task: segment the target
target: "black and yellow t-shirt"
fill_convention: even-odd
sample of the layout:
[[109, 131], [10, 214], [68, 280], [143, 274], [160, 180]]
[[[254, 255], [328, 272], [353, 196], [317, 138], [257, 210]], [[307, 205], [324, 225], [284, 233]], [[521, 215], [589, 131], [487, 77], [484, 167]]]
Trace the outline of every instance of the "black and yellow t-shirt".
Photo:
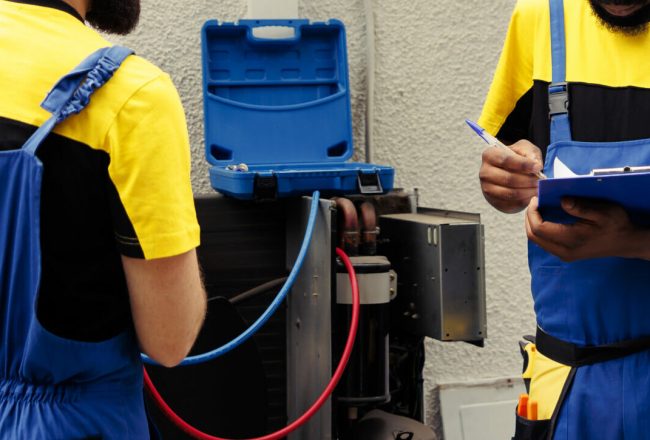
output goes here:
[[[564, 0], [567, 51], [566, 70], [569, 84], [570, 114], [573, 139], [579, 141], [619, 141], [650, 138], [650, 32], [630, 36], [607, 30], [592, 13], [588, 0]], [[548, 86], [552, 77], [549, 0], [518, 0], [513, 14], [503, 50], [479, 123], [491, 133], [508, 143], [526, 138], [545, 151], [550, 140], [548, 106]]]
[[[45, 328], [63, 337], [93, 341], [111, 338], [131, 324], [128, 295], [120, 255], [150, 259], [179, 255], [199, 246], [199, 234], [190, 182], [190, 150], [185, 118], [178, 94], [168, 75], [142, 58], [130, 56], [109, 82], [92, 96], [90, 105], [82, 112], [60, 124], [41, 146], [37, 154], [44, 166], [43, 175], [40, 230], [41, 236], [42, 270], [37, 316]], [[60, 0], [0, 1], [0, 149], [16, 149], [50, 116], [39, 105], [55, 82], [97, 49], [112, 45], [86, 26], [74, 10]]]

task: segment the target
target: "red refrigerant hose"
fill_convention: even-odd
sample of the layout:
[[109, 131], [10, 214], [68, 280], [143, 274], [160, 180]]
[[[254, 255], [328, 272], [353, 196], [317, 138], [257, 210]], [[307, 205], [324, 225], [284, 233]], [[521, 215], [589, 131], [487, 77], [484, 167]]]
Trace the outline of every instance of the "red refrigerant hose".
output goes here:
[[[288, 426], [271, 434], [248, 440], [280, 440], [304, 424], [316, 414], [332, 393], [343, 375], [352, 351], [358, 327], [360, 303], [358, 285], [355, 272], [349, 257], [338, 247], [336, 251], [347, 269], [352, 288], [353, 308], [349, 335], [341, 359], [328, 385], [313, 405], [301, 416]], [[182, 419], [168, 406], [154, 386], [145, 369], [144, 374], [145, 385], [152, 398], [163, 413], [178, 427], [189, 435], [197, 439], [210, 440], [228, 440], [207, 434], [190, 425]]]

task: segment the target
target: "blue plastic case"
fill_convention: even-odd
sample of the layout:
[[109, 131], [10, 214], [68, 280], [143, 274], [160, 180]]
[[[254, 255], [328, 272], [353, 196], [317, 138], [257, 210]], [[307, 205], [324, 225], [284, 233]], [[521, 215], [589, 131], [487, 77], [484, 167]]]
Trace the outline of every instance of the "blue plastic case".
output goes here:
[[[334, 19], [326, 23], [311, 23], [306, 20], [242, 20], [236, 24], [207, 21], [202, 30], [206, 156], [211, 165], [210, 174], [212, 187], [225, 194], [242, 199], [281, 197], [308, 194], [315, 190], [333, 194], [380, 193], [393, 189], [394, 168], [370, 164], [346, 162], [353, 154], [352, 128], [345, 31], [343, 23]], [[293, 37], [282, 39], [266, 39], [257, 37], [253, 29], [263, 27], [293, 28]]]

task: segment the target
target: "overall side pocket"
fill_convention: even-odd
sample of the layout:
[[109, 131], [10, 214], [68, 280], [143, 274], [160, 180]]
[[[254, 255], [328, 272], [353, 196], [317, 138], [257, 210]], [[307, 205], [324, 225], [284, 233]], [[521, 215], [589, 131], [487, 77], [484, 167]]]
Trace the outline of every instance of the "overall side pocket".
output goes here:
[[[556, 362], [539, 353], [532, 337], [526, 337], [526, 341], [520, 343], [521, 352], [524, 359], [523, 379], [529, 394], [529, 402], [536, 402], [537, 414], [531, 418], [519, 415], [522, 411], [516, 411], [515, 435], [511, 440], [546, 440], [552, 438], [560, 408], [572, 381], [574, 369]], [[527, 416], [531, 415], [526, 411]]]
[[551, 419], [543, 420], [530, 420], [517, 415], [516, 416], [515, 434], [512, 440], [546, 440], [549, 436], [549, 430], [551, 423]]

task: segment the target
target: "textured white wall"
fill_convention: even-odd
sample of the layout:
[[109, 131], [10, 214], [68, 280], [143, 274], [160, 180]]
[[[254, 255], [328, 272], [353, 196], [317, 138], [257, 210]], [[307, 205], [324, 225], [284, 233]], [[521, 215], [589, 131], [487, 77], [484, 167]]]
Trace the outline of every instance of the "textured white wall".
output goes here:
[[[465, 118], [477, 118], [488, 89], [515, 0], [374, 0], [376, 22], [377, 70], [374, 162], [393, 165], [397, 170], [397, 185], [406, 188], [419, 187], [423, 206], [482, 213], [486, 236], [487, 304], [489, 337], [483, 349], [464, 344], [429, 342], [427, 354], [426, 376], [428, 422], [437, 425], [437, 406], [432, 393], [435, 383], [452, 382], [517, 375], [521, 369], [517, 343], [521, 334], [534, 332], [534, 319], [530, 298], [522, 215], [506, 216], [493, 211], [481, 196], [477, 177], [482, 145], [463, 123]], [[233, 21], [245, 15], [245, 0], [169, 0], [164, 2], [144, 0], [142, 20], [136, 32], [122, 41], [169, 72], [179, 89], [187, 114], [192, 144], [195, 193], [210, 192], [203, 152], [202, 99], [200, 61], [200, 28], [206, 19]], [[355, 137], [358, 157], [363, 158], [365, 97], [365, 58], [366, 54], [363, 0], [300, 0], [301, 15], [313, 20], [342, 19], [347, 25]]]

